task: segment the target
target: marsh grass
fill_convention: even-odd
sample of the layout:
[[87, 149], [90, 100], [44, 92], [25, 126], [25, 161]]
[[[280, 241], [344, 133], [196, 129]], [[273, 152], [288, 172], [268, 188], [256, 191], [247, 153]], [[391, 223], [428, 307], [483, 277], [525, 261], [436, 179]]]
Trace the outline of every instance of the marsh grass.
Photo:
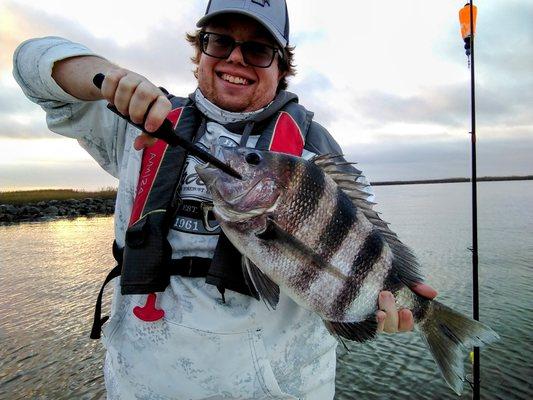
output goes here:
[[114, 199], [116, 196], [116, 189], [111, 187], [103, 188], [98, 191], [90, 191], [66, 189], [49, 189], [20, 191], [10, 191], [0, 192], [0, 204], [12, 204], [14, 205], [30, 203], [36, 203], [42, 201], [56, 200], [77, 199], [91, 198]]

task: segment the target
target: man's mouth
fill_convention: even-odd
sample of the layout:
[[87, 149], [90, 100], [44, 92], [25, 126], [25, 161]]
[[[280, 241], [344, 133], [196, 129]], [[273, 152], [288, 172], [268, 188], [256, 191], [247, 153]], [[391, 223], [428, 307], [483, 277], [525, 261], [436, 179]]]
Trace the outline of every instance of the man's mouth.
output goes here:
[[226, 73], [217, 72], [217, 76], [221, 78], [223, 80], [227, 82], [229, 82], [233, 84], [245, 86], [251, 85], [254, 81], [248, 79], [243, 77], [233, 75]]

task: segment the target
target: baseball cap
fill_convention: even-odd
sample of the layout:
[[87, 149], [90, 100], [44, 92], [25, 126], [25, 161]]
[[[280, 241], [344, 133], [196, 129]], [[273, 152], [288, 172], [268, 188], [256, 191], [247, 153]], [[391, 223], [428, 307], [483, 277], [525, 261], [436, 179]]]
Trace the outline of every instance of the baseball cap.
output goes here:
[[254, 19], [261, 24], [270, 32], [281, 47], [284, 48], [289, 44], [289, 21], [286, 0], [210, 0], [207, 7], [205, 15], [197, 22], [197, 27], [203, 27], [207, 25], [213, 17], [223, 14], [240, 14], [248, 16]]

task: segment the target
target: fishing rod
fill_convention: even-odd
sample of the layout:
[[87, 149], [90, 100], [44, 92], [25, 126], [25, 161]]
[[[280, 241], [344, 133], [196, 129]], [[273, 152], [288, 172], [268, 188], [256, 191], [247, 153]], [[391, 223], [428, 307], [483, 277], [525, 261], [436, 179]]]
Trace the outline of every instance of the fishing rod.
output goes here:
[[[470, 67], [471, 79], [471, 149], [472, 157], [471, 161], [472, 167], [472, 256], [473, 304], [473, 318], [479, 322], [479, 290], [478, 267], [478, 254], [477, 199], [477, 170], [476, 147], [476, 123], [475, 100], [475, 77], [474, 32], [473, 0], [469, 0], [470, 24], [470, 41], [471, 63]], [[473, 368], [473, 399], [480, 400], [480, 351], [479, 347], [474, 347]]]
[[[461, 29], [465, 45], [466, 54], [469, 58], [471, 89], [471, 154], [472, 210], [472, 261], [473, 303], [473, 318], [479, 322], [479, 290], [478, 267], [478, 238], [477, 215], [477, 171], [476, 148], [476, 123], [475, 100], [475, 69], [474, 48], [475, 22], [477, 11], [473, 4], [473, 0], [469, 0], [460, 12]], [[480, 400], [480, 351], [479, 347], [474, 347], [473, 352], [473, 381], [472, 385], [473, 391], [473, 400]], [[469, 10], [466, 13], [467, 6]]]
[[[477, 201], [477, 171], [476, 148], [476, 124], [475, 101], [475, 77], [474, 42], [474, 28], [473, 5], [473, 1], [470, 0], [470, 30], [471, 64], [470, 68], [471, 76], [471, 135], [472, 171], [472, 219], [473, 259], [472, 257], [473, 267], [472, 273], [473, 281], [473, 318], [479, 322], [479, 290], [478, 267], [478, 254]], [[480, 351], [479, 347], [474, 347], [473, 374], [474, 385], [473, 392], [473, 399], [480, 400]]]
[[[209, 163], [234, 177], [238, 179], [242, 179], [241, 175], [231, 167], [198, 146], [187, 140], [182, 138], [174, 132], [173, 126], [171, 120], [165, 119], [162, 125], [155, 132], [147, 132], [149, 135], [162, 140], [172, 146], [179, 146], [185, 149], [203, 161]], [[141, 124], [134, 123], [129, 117], [122, 114], [118, 110], [114, 105], [108, 103], [107, 108], [114, 113], [132, 125], [141, 130], [144, 131], [144, 122]], [[99, 73], [93, 77], [93, 84], [99, 89], [101, 89], [105, 74]]]

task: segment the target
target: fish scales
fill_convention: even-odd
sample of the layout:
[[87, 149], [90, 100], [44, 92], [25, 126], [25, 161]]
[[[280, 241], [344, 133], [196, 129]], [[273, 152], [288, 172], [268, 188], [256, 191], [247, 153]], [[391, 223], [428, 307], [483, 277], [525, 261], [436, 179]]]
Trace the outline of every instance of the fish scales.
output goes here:
[[[280, 221], [280, 225], [290, 234], [294, 236], [313, 249], [320, 245], [323, 239], [315, 234], [330, 218], [330, 212], [322, 206], [328, 203], [334, 195], [331, 187], [325, 179], [325, 175], [308, 164], [298, 163], [295, 166], [294, 181], [287, 187], [286, 200], [280, 203], [278, 208], [274, 212], [276, 220]], [[309, 289], [313, 282], [317, 279], [319, 272], [317, 268], [311, 268], [295, 263], [290, 269], [288, 265], [286, 269], [290, 283], [298, 293], [302, 294]]]
[[364, 185], [355, 181], [360, 175], [355, 169], [350, 169], [340, 156], [324, 155], [309, 161], [293, 156], [244, 148], [224, 148], [214, 154], [222, 154], [224, 161], [241, 174], [243, 180], [238, 180], [211, 166], [196, 166], [198, 173], [213, 196], [215, 214], [223, 231], [240, 252], [255, 265], [246, 264], [245, 275], [270, 305], [276, 305], [278, 289], [273, 290], [272, 284], [300, 305], [319, 314], [331, 333], [350, 340], [363, 341], [375, 338], [377, 331], [376, 313], [380, 290], [390, 290], [395, 294], [398, 304], [413, 311], [414, 320], [445, 380], [458, 395], [461, 391], [464, 379], [463, 355], [473, 346], [479, 347], [499, 339], [498, 335], [488, 327], [435, 301], [418, 296], [408, 288], [422, 281], [416, 257], [399, 239], [373, 209], [363, 189]]

